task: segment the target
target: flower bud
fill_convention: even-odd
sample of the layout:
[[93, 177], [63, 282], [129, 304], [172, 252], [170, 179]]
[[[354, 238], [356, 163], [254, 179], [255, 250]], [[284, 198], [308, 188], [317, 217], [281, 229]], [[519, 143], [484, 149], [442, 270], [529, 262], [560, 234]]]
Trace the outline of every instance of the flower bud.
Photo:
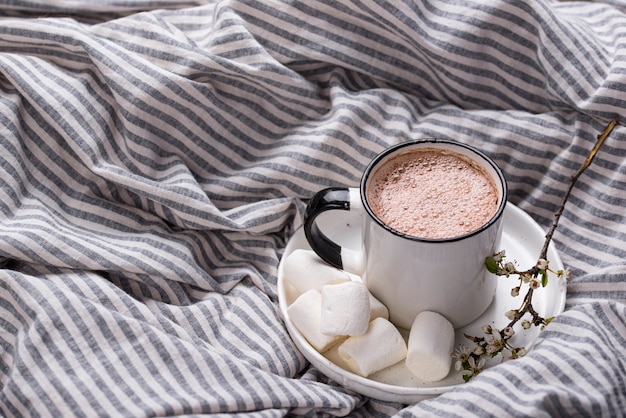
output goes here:
[[505, 337], [512, 337], [515, 333], [515, 332], [513, 328], [514, 327], [508, 326], [503, 329], [503, 334], [504, 332]]
[[514, 320], [515, 318], [519, 313], [519, 311], [515, 309], [514, 309], [506, 312], [505, 315], [509, 320]]
[[573, 274], [571, 270], [567, 269], [566, 269], [564, 273], [564, 275], [566, 279], [567, 282], [571, 282], [571, 281], [573, 278]]
[[505, 250], [503, 250], [499, 252], [494, 254], [492, 257], [495, 262], [499, 263], [505, 256]]
[[486, 347], [486, 351], [488, 355], [492, 355], [497, 353], [499, 350], [499, 348], [495, 345], [491, 344]]

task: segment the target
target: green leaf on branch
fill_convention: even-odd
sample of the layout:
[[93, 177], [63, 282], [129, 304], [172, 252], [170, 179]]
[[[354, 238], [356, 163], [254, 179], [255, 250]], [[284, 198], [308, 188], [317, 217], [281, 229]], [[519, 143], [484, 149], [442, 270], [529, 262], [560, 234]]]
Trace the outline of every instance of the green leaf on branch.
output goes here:
[[495, 259], [491, 256], [489, 256], [485, 258], [485, 264], [486, 268], [490, 273], [495, 274], [497, 273], [498, 269], [498, 264]]

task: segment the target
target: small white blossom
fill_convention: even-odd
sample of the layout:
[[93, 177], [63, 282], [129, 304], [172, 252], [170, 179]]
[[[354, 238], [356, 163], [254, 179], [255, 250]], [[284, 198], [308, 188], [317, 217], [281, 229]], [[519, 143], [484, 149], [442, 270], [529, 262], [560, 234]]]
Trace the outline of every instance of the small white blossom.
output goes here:
[[486, 348], [486, 352], [488, 355], [492, 355], [496, 354], [499, 350], [498, 346], [497, 346], [493, 344], [488, 344]]
[[456, 349], [453, 355], [457, 360], [455, 363], [455, 368], [457, 371], [461, 369], [464, 362], [468, 361], [470, 357], [470, 349], [467, 345], [462, 345]]
[[505, 343], [500, 334], [500, 331], [494, 329], [492, 333], [492, 337], [487, 340], [487, 345], [485, 349], [488, 355], [492, 355], [497, 353], [501, 351], [504, 347]]
[[511, 295], [512, 297], [516, 297], [518, 296], [520, 291], [520, 287], [518, 286], [511, 290]]
[[515, 265], [511, 262], [506, 262], [504, 265], [504, 272], [507, 276], [510, 274], [514, 274], [516, 270]]
[[518, 356], [518, 352], [516, 348], [512, 348], [509, 355], [509, 359], [514, 360], [512, 359], [516, 359], [520, 356]]
[[515, 309], [514, 309], [506, 312], [505, 315], [507, 318], [507, 319], [511, 320], [511, 321], [515, 319], [515, 318], [519, 313], [519, 311]]
[[548, 267], [549, 261], [544, 259], [539, 259], [536, 264], [537, 266], [540, 270], [544, 270]]
[[503, 329], [504, 336], [509, 338], [513, 336], [515, 333], [514, 328], [510, 326], [508, 326]]
[[521, 322], [521, 325], [523, 329], [529, 329], [531, 326], [531, 322], [527, 320], [525, 320]]
[[463, 371], [463, 375], [468, 376], [473, 376], [471, 377], [478, 375], [482, 370], [485, 364], [485, 357], [481, 357], [477, 364], [474, 358], [475, 357], [470, 357], [468, 361], [469, 365], [469, 369]]
[[482, 345], [477, 345], [473, 351], [473, 355], [474, 354], [479, 356], [485, 353], [485, 349], [484, 348]]
[[505, 250], [503, 250], [493, 255], [492, 258], [496, 263], [499, 263], [504, 257], [505, 259]]
[[557, 273], [558, 277], [564, 277], [567, 282], [570, 282], [572, 279], [573, 275], [571, 270], [567, 269], [563, 270], [559, 270]]
[[482, 327], [482, 331], [486, 334], [491, 334], [492, 332], [492, 327], [489, 325], [485, 325]]
[[538, 279], [534, 279], [530, 281], [530, 287], [533, 289], [538, 289], [541, 285], [541, 284]]

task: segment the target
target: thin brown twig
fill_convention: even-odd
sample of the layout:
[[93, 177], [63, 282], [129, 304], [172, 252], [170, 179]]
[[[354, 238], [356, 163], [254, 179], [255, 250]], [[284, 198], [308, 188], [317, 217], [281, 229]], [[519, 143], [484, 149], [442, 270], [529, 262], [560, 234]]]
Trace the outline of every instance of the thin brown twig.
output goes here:
[[559, 221], [562, 214], [567, 200], [568, 200], [572, 190], [578, 179], [589, 166], [592, 162], [605, 140], [610, 134], [614, 128], [619, 122], [619, 117], [615, 116], [606, 127], [602, 133], [597, 136], [598, 141], [590, 152], [582, 166], [571, 176], [568, 188], [563, 196], [560, 204], [553, 218], [553, 222], [546, 235], [546, 239], [540, 253], [539, 258], [542, 259], [546, 259], [548, 248]]
[[[547, 254], [549, 246], [567, 201], [576, 183], [581, 175], [590, 165], [601, 147], [614, 128], [619, 122], [618, 116], [615, 116], [608, 124], [604, 130], [597, 136], [597, 140], [594, 146], [588, 155], [585, 161], [577, 171], [570, 177], [570, 181], [567, 190], [563, 196], [556, 212], [555, 212], [552, 224], [546, 234], [544, 243], [539, 255], [539, 259], [547, 259]], [[508, 325], [511, 326], [518, 322], [524, 314], [530, 313], [535, 321], [539, 317], [538, 313], [533, 309], [532, 300], [533, 289], [531, 287], [526, 295], [517, 315]], [[535, 277], [539, 274], [540, 270], [539, 266], [533, 266], [527, 272], [531, 277]]]

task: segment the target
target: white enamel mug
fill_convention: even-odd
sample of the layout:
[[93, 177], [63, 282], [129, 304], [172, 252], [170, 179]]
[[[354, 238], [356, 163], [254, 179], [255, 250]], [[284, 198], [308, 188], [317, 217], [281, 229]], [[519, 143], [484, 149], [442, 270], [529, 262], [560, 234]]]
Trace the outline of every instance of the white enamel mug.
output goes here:
[[[385, 150], [372, 160], [365, 170], [359, 188], [327, 188], [316, 193], [308, 204], [304, 219], [305, 234], [310, 247], [327, 263], [360, 276], [372, 294], [388, 308], [391, 321], [398, 327], [409, 329], [418, 313], [425, 310], [437, 312], [444, 316], [457, 328], [469, 324], [484, 312], [491, 302], [495, 293], [496, 279], [487, 275], [484, 263], [486, 258], [495, 252], [495, 246], [501, 236], [503, 216], [507, 198], [507, 186], [503, 173], [493, 160], [475, 148], [455, 141], [440, 139], [425, 139], [401, 143]], [[450, 150], [464, 156], [482, 169], [491, 179], [498, 193], [498, 207], [493, 217], [486, 223], [472, 232], [451, 238], [439, 239], [427, 239], [407, 235], [386, 225], [374, 214], [367, 201], [367, 193], [370, 176], [379, 167], [397, 155], [417, 148], [436, 148]], [[345, 210], [358, 212], [362, 220], [362, 249], [357, 251], [342, 247], [328, 238], [316, 223], [316, 217], [327, 210]]]

